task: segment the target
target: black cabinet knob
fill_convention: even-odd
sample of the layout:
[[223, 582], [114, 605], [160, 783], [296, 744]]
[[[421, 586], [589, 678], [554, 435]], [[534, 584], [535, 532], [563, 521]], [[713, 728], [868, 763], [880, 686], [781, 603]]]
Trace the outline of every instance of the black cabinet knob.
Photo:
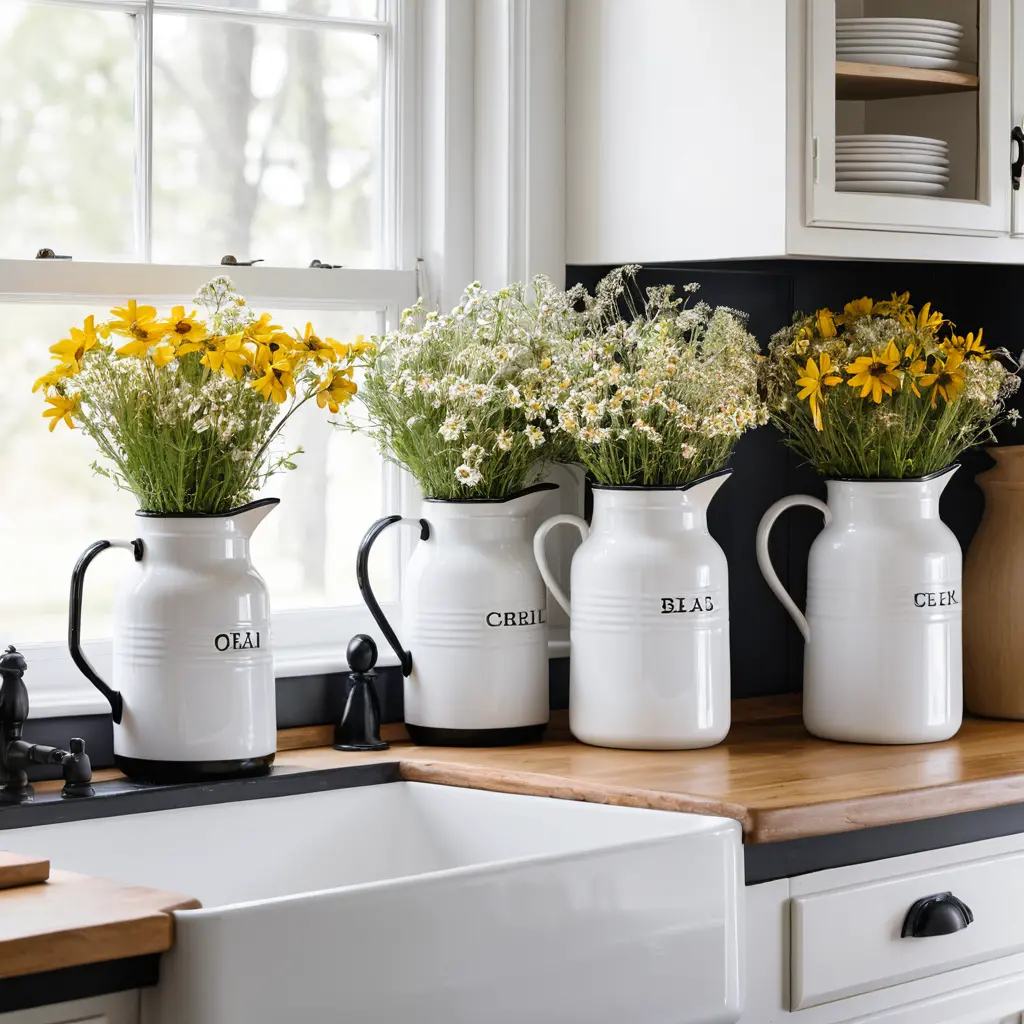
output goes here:
[[964, 929], [974, 921], [974, 915], [968, 905], [948, 891], [928, 896], [916, 901], [908, 911], [902, 926], [901, 937], [927, 937], [950, 934]]

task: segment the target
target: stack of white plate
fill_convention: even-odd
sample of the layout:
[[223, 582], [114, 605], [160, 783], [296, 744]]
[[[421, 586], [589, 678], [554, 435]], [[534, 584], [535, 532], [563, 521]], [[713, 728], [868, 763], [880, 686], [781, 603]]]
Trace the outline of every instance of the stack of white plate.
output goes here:
[[938, 70], [969, 71], [971, 66], [958, 60], [964, 29], [954, 22], [916, 18], [881, 18], [845, 18], [836, 20], [836, 59], [845, 61]]
[[836, 191], [869, 192], [938, 196], [945, 192], [949, 179], [948, 145], [944, 140], [905, 135], [867, 134], [836, 136], [835, 155]]

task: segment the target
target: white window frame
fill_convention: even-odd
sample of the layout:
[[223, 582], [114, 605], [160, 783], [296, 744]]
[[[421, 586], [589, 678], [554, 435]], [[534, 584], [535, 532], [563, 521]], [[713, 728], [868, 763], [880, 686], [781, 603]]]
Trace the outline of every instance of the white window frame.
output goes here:
[[[160, 304], [191, 294], [220, 267], [153, 264], [147, 261], [151, 250], [150, 218], [151, 84], [152, 20], [156, 11], [175, 11], [195, 16], [300, 26], [316, 25], [377, 35], [381, 40], [380, 65], [382, 105], [379, 246], [382, 269], [341, 269], [329, 271], [269, 266], [230, 268], [231, 279], [252, 304], [280, 309], [378, 311], [389, 326], [395, 324], [400, 310], [413, 303], [419, 292], [415, 259], [419, 248], [417, 90], [419, 0], [380, 0], [380, 21], [294, 15], [199, 4], [192, 0], [31, 0], [36, 3], [127, 12], [137, 17], [138, 63], [136, 135], [141, 186], [136, 188], [136, 255], [140, 262], [118, 263], [35, 260], [0, 260], [0, 303], [105, 304], [130, 296]], [[278, 677], [338, 671], [348, 668], [344, 652], [348, 639], [356, 632], [376, 632], [363, 605], [278, 612], [273, 615], [275, 670]], [[23, 645], [31, 667], [32, 717], [102, 713], [109, 709], [105, 700], [74, 667], [64, 641]], [[415, 501], [414, 485], [391, 465], [385, 465], [382, 511], [406, 508]], [[83, 646], [102, 677], [111, 671], [111, 641], [102, 639]], [[379, 665], [399, 663], [386, 645], [381, 645]], [[383, 607], [389, 618], [399, 618], [398, 603]], [[396, 575], [399, 580], [404, 558], [399, 556]]]
[[[381, 68], [385, 115], [382, 144], [383, 191], [381, 234], [387, 269], [321, 272], [286, 268], [232, 268], [231, 277], [252, 301], [278, 308], [377, 309], [391, 321], [421, 293], [430, 305], [450, 309], [468, 282], [477, 279], [491, 289], [544, 272], [559, 286], [565, 282], [565, 0], [381, 0], [387, 45]], [[213, 268], [124, 264], [0, 261], [0, 301], [103, 301], [111, 295], [174, 299], [191, 292]], [[347, 669], [344, 648], [353, 632], [378, 633], [364, 607], [351, 606], [308, 613], [282, 613], [274, 617], [275, 664], [278, 677]], [[31, 647], [33, 717], [106, 712], [107, 704], [73, 666], [62, 642]], [[199, 6], [194, 0], [35, 0], [118, 9], [189, 9], [190, 13], [278, 20], [291, 16]], [[420, 496], [412, 479], [388, 466], [383, 504], [388, 512], [416, 515]], [[551, 476], [559, 482], [560, 512], [583, 513], [582, 475], [572, 467], [554, 467]], [[555, 611], [548, 641], [551, 657], [568, 654], [567, 623]], [[554, 560], [566, 576], [572, 548], [568, 533], [554, 540]], [[101, 675], [110, 670], [110, 644], [85, 645]], [[400, 537], [398, 579], [414, 544], [409, 530]], [[379, 643], [381, 666], [398, 664], [386, 643]], [[400, 623], [400, 602], [383, 608], [389, 620]], [[368, 24], [349, 20], [354, 29]]]

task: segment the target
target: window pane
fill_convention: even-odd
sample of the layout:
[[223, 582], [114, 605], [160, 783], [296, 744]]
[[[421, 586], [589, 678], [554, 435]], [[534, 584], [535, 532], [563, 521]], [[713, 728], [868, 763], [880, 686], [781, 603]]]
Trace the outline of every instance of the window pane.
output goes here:
[[164, 14], [156, 16], [154, 34], [154, 261], [214, 264], [229, 253], [240, 259], [262, 258], [272, 265], [308, 266], [313, 259], [348, 266], [373, 266], [376, 250], [380, 116], [377, 37], [334, 30], [310, 30]]
[[[370, 440], [330, 424], [337, 419], [311, 402], [296, 414], [284, 431], [283, 450], [304, 449], [296, 459], [299, 469], [272, 478], [265, 493], [282, 498], [281, 506], [265, 520], [253, 538], [253, 560], [270, 587], [273, 607], [277, 610], [312, 606], [358, 604], [361, 600], [355, 580], [355, 557], [360, 540], [372, 522], [382, 514], [384, 464]], [[362, 333], [367, 337], [378, 332], [377, 313], [303, 312], [289, 310], [276, 312], [275, 321], [290, 329], [312, 320], [321, 335], [347, 341]], [[394, 595], [392, 572], [393, 537], [382, 538], [373, 551], [372, 582], [380, 600], [390, 600]]]
[[134, 17], [121, 13], [36, 5], [19, 0], [0, 2], [0, 258], [30, 258], [43, 246], [77, 259], [134, 259], [134, 122], [135, 42]]
[[[0, 589], [0, 644], [59, 641], [66, 637], [68, 590], [72, 568], [85, 546], [98, 539], [136, 536], [134, 496], [115, 490], [108, 480], [94, 475], [90, 467], [97, 454], [81, 430], [68, 431], [62, 424], [51, 435], [41, 414], [44, 403], [30, 388], [49, 363], [48, 347], [89, 313], [106, 313], [103, 307], [52, 306], [0, 303], [6, 337], [13, 342], [0, 348], [0, 369], [6, 388], [0, 418], [5, 444], [0, 447], [0, 476], [8, 496], [0, 505], [0, 536], [9, 539], [3, 553], [5, 578], [13, 583]], [[285, 430], [284, 447], [303, 446], [296, 470], [273, 479], [267, 493], [282, 497], [282, 503], [259, 528], [253, 542], [253, 563], [268, 582], [274, 609], [359, 603], [354, 570], [357, 544], [370, 523], [382, 514], [383, 464], [366, 438], [330, 426], [331, 416], [311, 402]], [[93, 562], [88, 575], [83, 625], [87, 637], [109, 637], [114, 591], [128, 564], [122, 552], [112, 552]], [[312, 319], [321, 333], [341, 340], [377, 331], [376, 313], [278, 311], [276, 321], [291, 328]], [[373, 581], [382, 601], [393, 598], [392, 557], [383, 537], [374, 550]]]
[[191, 0], [191, 2], [216, 7], [234, 7], [251, 10], [259, 10], [289, 13], [374, 20], [381, 16], [378, 7], [378, 0]]

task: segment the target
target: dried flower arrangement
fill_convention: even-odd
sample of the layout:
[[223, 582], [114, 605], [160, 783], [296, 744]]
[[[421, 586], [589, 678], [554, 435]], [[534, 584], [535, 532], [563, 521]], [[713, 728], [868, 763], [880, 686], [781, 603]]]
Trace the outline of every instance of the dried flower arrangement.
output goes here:
[[549, 413], [558, 396], [558, 385], [550, 357], [551, 342], [576, 322], [572, 297], [541, 277], [533, 282], [534, 297], [528, 299], [525, 286], [517, 283], [492, 293], [474, 281], [451, 313], [425, 312], [422, 300], [403, 313], [398, 330], [374, 339], [361, 396], [370, 418], [366, 430], [376, 441], [382, 453], [411, 472], [427, 497], [453, 499], [506, 498], [525, 488], [553, 456], [553, 428]]
[[[685, 298], [676, 297], [672, 285], [648, 289], [644, 301], [637, 303], [635, 281], [639, 266], [629, 265], [614, 270], [597, 285], [593, 296], [577, 292], [568, 293], [573, 300], [582, 296], [584, 308], [570, 331], [563, 332], [554, 343], [553, 358], [560, 384], [557, 401], [557, 426], [572, 442], [568, 461], [578, 461], [595, 482], [606, 485], [679, 486], [724, 467], [742, 433], [767, 421], [767, 411], [757, 392], [758, 342], [746, 329], [746, 315], [736, 310], [688, 301], [699, 286], [687, 284]], [[621, 305], [625, 306], [630, 319], [621, 317]]]

